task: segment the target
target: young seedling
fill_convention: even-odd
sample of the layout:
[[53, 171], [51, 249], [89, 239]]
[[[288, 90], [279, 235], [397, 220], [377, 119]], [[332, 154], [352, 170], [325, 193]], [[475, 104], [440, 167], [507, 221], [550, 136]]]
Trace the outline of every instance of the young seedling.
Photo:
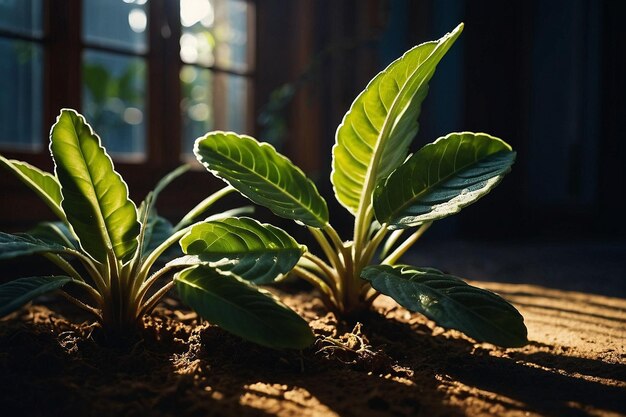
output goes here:
[[[433, 222], [456, 213], [485, 195], [498, 184], [514, 162], [515, 153], [504, 141], [483, 133], [451, 133], [409, 155], [409, 147], [418, 130], [418, 116], [436, 66], [461, 33], [463, 24], [437, 41], [424, 43], [411, 49], [376, 76], [355, 100], [337, 130], [333, 154], [331, 179], [337, 200], [355, 217], [353, 240], [343, 240], [330, 223], [327, 205], [312, 182], [299, 169], [267, 143], [260, 143], [251, 137], [228, 132], [213, 132], [195, 141], [195, 155], [205, 167], [255, 203], [267, 207], [277, 215], [294, 220], [307, 228], [320, 245], [326, 259], [306, 251], [292, 271], [315, 286], [320, 291], [326, 306], [341, 315], [348, 315], [367, 308], [380, 293], [390, 296], [407, 309], [422, 313], [443, 327], [457, 329], [477, 340], [504, 346], [521, 346], [527, 343], [526, 329], [522, 317], [514, 307], [495, 294], [469, 285], [460, 279], [431, 268], [396, 265], [403, 254], [417, 241]], [[372, 264], [377, 255], [380, 259], [379, 264]], [[414, 228], [406, 238], [403, 233]]]
[[[158, 195], [168, 184], [188, 169], [184, 166], [164, 177], [137, 208], [129, 198], [127, 185], [116, 171], [99, 138], [81, 115], [65, 108], [50, 131], [50, 149], [55, 165], [54, 175], [25, 163], [0, 157], [0, 163], [38, 194], [61, 221], [40, 226], [31, 234], [0, 234], [0, 260], [25, 255], [41, 254], [58, 266], [65, 274], [22, 278], [0, 285], [0, 318], [42, 294], [59, 289], [64, 297], [93, 316], [100, 325], [109, 344], [124, 344], [135, 339], [144, 315], [149, 314], [163, 296], [175, 285], [182, 300], [201, 316], [231, 332], [256, 343], [277, 348], [302, 348], [313, 342], [312, 332], [304, 320], [267, 292], [259, 289], [247, 279], [252, 265], [255, 279], [260, 275], [274, 278], [289, 271], [297, 262], [305, 248], [299, 245], [282, 230], [247, 218], [229, 218], [226, 212], [195, 224], [191, 223], [220, 198], [233, 191], [233, 187], [225, 187], [203, 200], [175, 226], [156, 214], [155, 205]], [[187, 255], [175, 259], [156, 270], [157, 261], [180, 240]], [[237, 235], [230, 231], [243, 228], [246, 232]], [[173, 279], [161, 279], [175, 272]], [[205, 239], [197, 243], [196, 236], [201, 236]], [[202, 255], [196, 253], [200, 246]]]

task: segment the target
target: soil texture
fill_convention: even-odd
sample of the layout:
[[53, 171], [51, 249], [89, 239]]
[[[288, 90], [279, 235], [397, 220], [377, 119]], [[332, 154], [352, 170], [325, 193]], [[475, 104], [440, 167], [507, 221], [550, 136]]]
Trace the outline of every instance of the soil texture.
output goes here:
[[626, 416], [626, 300], [526, 285], [478, 282], [474, 284], [496, 291], [516, 305], [525, 317], [531, 343], [520, 349], [502, 349], [486, 344], [475, 343], [458, 332], [441, 329], [422, 316], [408, 312], [384, 296], [376, 300], [374, 310], [354, 323], [339, 322], [311, 293], [284, 293], [283, 300], [308, 319], [317, 336], [316, 345], [303, 351], [277, 351], [250, 344], [203, 321], [173, 299], [166, 299], [145, 322], [144, 340], [124, 351], [99, 346], [92, 337], [93, 327], [87, 322], [76, 324], [81, 315], [54, 298], [27, 307], [0, 321], [0, 415], [8, 416], [434, 416]]

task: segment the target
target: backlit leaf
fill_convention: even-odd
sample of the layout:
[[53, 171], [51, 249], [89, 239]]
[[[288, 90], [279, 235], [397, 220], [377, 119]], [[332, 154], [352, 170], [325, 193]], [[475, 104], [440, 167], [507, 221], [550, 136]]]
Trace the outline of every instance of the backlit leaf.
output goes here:
[[262, 224], [251, 218], [244, 217], [211, 221], [197, 224], [179, 241], [184, 253], [191, 255], [198, 255], [203, 262], [209, 262], [215, 265], [220, 262], [219, 270], [229, 271], [238, 276], [258, 284], [264, 284], [272, 282], [288, 272], [295, 266], [305, 249], [283, 230], [268, 224]]
[[486, 134], [465, 132], [449, 134], [422, 148], [391, 174], [387, 180], [376, 188], [373, 200], [376, 217], [379, 222], [388, 224], [391, 229], [411, 227], [426, 222], [443, 218], [456, 213], [485, 195], [495, 187], [509, 170], [515, 159], [515, 154], [505, 142]]
[[375, 77], [355, 100], [343, 120], [336, 133], [336, 143], [333, 149], [332, 173], [331, 178], [337, 199], [352, 213], [356, 213], [360, 205], [367, 207], [370, 203], [371, 195], [375, 186], [405, 160], [409, 146], [418, 130], [418, 119], [421, 109], [421, 105], [427, 94], [429, 81], [435, 72], [436, 66], [461, 33], [464, 24], [460, 24], [457, 28], [437, 41], [424, 43], [411, 49]]
[[307, 178], [301, 170], [267, 143], [260, 143], [248, 136], [218, 131], [210, 133], [196, 141], [194, 152], [199, 161], [211, 172], [224, 180], [252, 201], [268, 208], [277, 215], [314, 227], [323, 228], [328, 222], [328, 211], [326, 203], [320, 195], [312, 181]]
[[0, 155], [0, 164], [10, 171], [20, 180], [37, 194], [52, 210], [60, 220], [65, 220], [65, 215], [61, 207], [61, 202], [62, 198], [60, 185], [56, 178], [51, 174], [41, 170], [27, 163], [20, 161], [7, 159]]
[[83, 249], [100, 261], [106, 260], [108, 251], [113, 250], [118, 259], [124, 259], [132, 255], [137, 245], [137, 237], [140, 228], [134, 203], [129, 199], [127, 186], [118, 173], [114, 170], [112, 161], [101, 144], [100, 140], [82, 116], [72, 110], [63, 109], [52, 129], [50, 147], [55, 163], [55, 170], [62, 187], [63, 200], [61, 204], [74, 231]]

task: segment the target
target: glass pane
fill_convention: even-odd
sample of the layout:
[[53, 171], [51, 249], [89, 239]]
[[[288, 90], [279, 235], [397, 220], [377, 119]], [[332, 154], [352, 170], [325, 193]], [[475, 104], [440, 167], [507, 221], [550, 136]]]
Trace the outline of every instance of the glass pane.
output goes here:
[[247, 128], [246, 123], [248, 114], [247, 109], [247, 99], [249, 86], [248, 85], [249, 81], [246, 77], [227, 74], [222, 74], [219, 78], [220, 87], [225, 91], [226, 101], [225, 128], [240, 133], [247, 133]]
[[216, 65], [222, 68], [243, 71], [249, 69], [247, 40], [248, 36], [248, 19], [251, 8], [245, 0], [180, 0], [180, 6], [182, 30], [180, 55], [183, 62], [211, 66]]
[[188, 155], [192, 154], [195, 139], [214, 129], [213, 98], [213, 73], [207, 69], [201, 69], [190, 65], [186, 65], [182, 67], [180, 74], [182, 99], [181, 102], [182, 124], [182, 151], [183, 155]]
[[0, 0], [0, 28], [8, 31], [26, 35], [30, 35], [38, 37], [42, 35], [42, 0]]
[[248, 5], [246, 1], [239, 1], [217, 0], [215, 10], [215, 30], [214, 30], [216, 41], [216, 64], [221, 67], [242, 70], [247, 70], [247, 45]]
[[0, 146], [15, 149], [36, 150], [42, 146], [43, 70], [43, 56], [41, 47], [37, 43], [0, 38], [0, 98]]
[[192, 155], [193, 145], [196, 139], [210, 131], [217, 129], [237, 132], [243, 134], [248, 133], [248, 120], [249, 112], [248, 108], [250, 87], [250, 81], [247, 77], [217, 72], [189, 65], [184, 65], [180, 73], [182, 96], [181, 104], [182, 122], [182, 152], [183, 158]]
[[83, 0], [83, 36], [85, 41], [94, 43], [99, 45], [122, 48], [129, 51], [142, 52], [147, 51], [147, 0]]
[[89, 50], [83, 56], [82, 78], [83, 86], [82, 108], [87, 119], [99, 135], [110, 153], [134, 157], [141, 156], [145, 153], [146, 107], [145, 97], [146, 85], [146, 64], [145, 59]]

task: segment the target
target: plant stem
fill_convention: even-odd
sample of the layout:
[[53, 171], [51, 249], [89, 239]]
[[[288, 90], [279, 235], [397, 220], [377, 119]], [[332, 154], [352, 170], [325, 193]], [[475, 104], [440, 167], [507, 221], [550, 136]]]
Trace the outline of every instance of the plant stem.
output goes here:
[[101, 305], [103, 301], [103, 299], [100, 293], [85, 281], [71, 264], [60, 256], [56, 254], [47, 253], [43, 255], [45, 257], [67, 273], [73, 278], [72, 282], [80, 286], [86, 290], [92, 297], [95, 302]]
[[303, 279], [307, 281], [320, 291], [323, 301], [327, 308], [331, 309], [333, 311], [337, 311], [338, 307], [341, 310], [340, 299], [336, 297], [331, 288], [321, 279], [311, 272], [299, 266], [295, 266], [292, 271]]
[[361, 269], [369, 264], [376, 250], [386, 235], [387, 231], [387, 227], [386, 224], [383, 224], [370, 241], [366, 244], [357, 269]]
[[142, 284], [140, 288], [138, 289], [137, 294], [135, 298], [140, 305], [142, 300], [149, 289], [158, 279], [166, 273], [177, 268], [181, 267], [180, 265], [174, 266], [169, 266], [167, 265], [157, 271], [153, 274], [146, 280]]
[[[362, 259], [366, 253], [365, 244], [370, 226], [373, 208], [371, 203], [367, 198], [371, 198], [371, 191], [369, 188], [369, 180], [366, 180], [366, 187], [364, 187], [355, 220], [354, 233], [354, 241], [352, 251], [352, 261], [350, 277], [347, 278], [349, 281], [346, 297], [350, 301], [346, 303], [350, 310], [359, 303], [360, 291], [360, 268], [364, 261]], [[371, 174], [368, 170], [368, 179]]]
[[390, 234], [388, 239], [386, 240], [384, 245], [379, 256], [381, 260], [384, 259], [391, 249], [395, 243], [401, 236], [405, 231], [407, 229], [399, 229], [395, 230]]
[[[316, 263], [307, 258], [303, 255], [298, 261], [297, 263], [298, 265], [319, 275], [325, 275], [325, 274], [324, 270], [319, 267]], [[308, 253], [310, 252], [306, 252], [304, 253]]]
[[102, 305], [104, 301], [102, 295], [98, 292], [90, 285], [87, 283], [83, 281], [79, 281], [73, 280], [75, 281], [71, 281], [71, 283], [75, 284], [84, 289], [93, 299], [97, 304], [101, 306]]
[[343, 253], [345, 246], [343, 241], [337, 232], [332, 226], [329, 222], [323, 229], [323, 230], [330, 238], [333, 244], [335, 245], [336, 249], [337, 249]]
[[143, 263], [143, 264], [138, 275], [138, 281], [142, 283], [144, 282], [150, 270], [153, 265], [157, 260], [161, 254], [167, 250], [171, 245], [175, 243], [187, 233], [193, 225], [190, 225], [178, 231], [173, 234], [166, 240], [150, 253]]
[[160, 300], [176, 283], [172, 280], [162, 287], [157, 291], [144, 303], [142, 307], [135, 318], [139, 318], [145, 315], [150, 313]]
[[319, 229], [315, 228], [309, 226], [308, 229], [320, 246], [328, 259], [331, 263], [334, 269], [338, 271], [340, 275], [345, 271], [345, 267], [344, 263], [333, 249], [330, 243]]
[[132, 274], [133, 277], [136, 277], [136, 271], [141, 265], [141, 259], [143, 255], [143, 251], [145, 243], [145, 236], [148, 225], [149, 217], [149, 213], [152, 207], [154, 197], [151, 191], [145, 198], [139, 211], [141, 213], [140, 224], [141, 222], [140, 232], [138, 238], [138, 244], [132, 259], [131, 259], [130, 263], [133, 267], [134, 270]]
[[369, 287], [363, 296], [364, 301], [363, 302], [369, 307], [374, 302], [376, 298], [382, 294], [370, 286]]
[[361, 253], [364, 242], [366, 239], [370, 221], [372, 208], [371, 203], [370, 203], [365, 207], [361, 206], [365, 203], [361, 202], [355, 219], [354, 234], [353, 240], [354, 240], [355, 255], [357, 256]]
[[235, 190], [235, 188], [231, 186], [227, 186], [223, 188], [212, 194], [199, 203], [184, 216], [176, 226], [174, 226], [174, 231], [177, 231], [193, 222], [194, 219], [201, 214], [217, 201]]
[[67, 293], [68, 292], [62, 291], [61, 290], [61, 295], [69, 301], [74, 304], [78, 307], [89, 312], [90, 313], [94, 315], [100, 320], [102, 319], [100, 312], [96, 309], [88, 305]]
[[84, 282], [84, 280], [71, 264], [60, 256], [61, 255], [50, 253], [44, 253], [43, 256], [50, 261], [56, 265], [71, 276], [74, 280]]
[[336, 293], [340, 291], [339, 287], [340, 281], [337, 276], [337, 272], [333, 269], [325, 262], [321, 259], [315, 255], [309, 252], [305, 252], [302, 258], [303, 259], [310, 261], [321, 270], [322, 274], [327, 277], [326, 283], [333, 288]]
[[423, 224], [410, 236], [401, 244], [389, 255], [380, 263], [385, 264], [392, 265], [415, 243], [423, 234], [430, 226], [433, 222], [428, 222]]
[[68, 248], [64, 252], [68, 254], [74, 256], [79, 259], [96, 285], [96, 287], [101, 293], [105, 291], [108, 286], [105, 281], [103, 277], [103, 265], [94, 260], [89, 256], [79, 251], [72, 249]]

